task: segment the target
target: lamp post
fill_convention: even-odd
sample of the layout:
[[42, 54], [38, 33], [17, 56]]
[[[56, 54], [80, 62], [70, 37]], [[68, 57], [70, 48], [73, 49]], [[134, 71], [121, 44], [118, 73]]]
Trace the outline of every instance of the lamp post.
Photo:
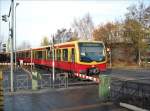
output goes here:
[[11, 28], [10, 25], [10, 20], [9, 23], [9, 28], [11, 39], [11, 62], [10, 60], [11, 64], [11, 70], [10, 73], [11, 71], [10, 76], [10, 81], [11, 89], [10, 89], [12, 93], [14, 91], [13, 84], [13, 64], [14, 66], [13, 58], [13, 54], [14, 48], [13, 43], [14, 45], [14, 39], [13, 41], [14, 37], [14, 27], [15, 29], [14, 24], [14, 0], [11, 0], [11, 3], [9, 13], [8, 15], [3, 15], [2, 18], [3, 21], [8, 22], [8, 16], [9, 18], [11, 13]]
[[11, 76], [10, 74], [11, 78], [10, 76], [11, 82], [11, 92], [14, 92], [13, 83], [13, 71], [14, 65], [13, 67], [14, 63], [13, 59], [14, 53], [13, 55], [14, 49], [14, 27], [15, 29], [14, 24], [14, 11], [15, 13], [14, 6], [14, 0], [11, 0], [11, 11], [12, 9], [11, 18]]
[[17, 42], [16, 41], [16, 8], [19, 4], [20, 3], [16, 3], [15, 8], [15, 67], [16, 65], [16, 50], [17, 52], [16, 46]]

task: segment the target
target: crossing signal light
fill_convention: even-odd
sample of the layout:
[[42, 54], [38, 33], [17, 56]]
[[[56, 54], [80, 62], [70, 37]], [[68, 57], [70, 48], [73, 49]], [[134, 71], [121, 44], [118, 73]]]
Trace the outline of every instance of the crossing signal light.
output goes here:
[[2, 15], [2, 20], [6, 22], [8, 21], [7, 15]]
[[6, 43], [4, 43], [3, 42], [2, 47], [3, 52], [6, 52]]

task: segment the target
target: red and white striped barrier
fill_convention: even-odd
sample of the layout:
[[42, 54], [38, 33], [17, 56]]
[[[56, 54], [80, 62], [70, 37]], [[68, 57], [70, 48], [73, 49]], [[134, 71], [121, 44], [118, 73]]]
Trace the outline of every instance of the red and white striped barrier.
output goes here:
[[[24, 63], [21, 65], [34, 65], [34, 63]], [[11, 63], [0, 63], [0, 65], [11, 65]], [[15, 63], [14, 64], [15, 66]]]
[[10, 65], [12, 63], [0, 63], [0, 65]]
[[34, 63], [23, 63], [23, 65], [34, 65]]
[[88, 76], [82, 74], [76, 73], [74, 75], [80, 78], [84, 79], [88, 79], [98, 83], [100, 82], [99, 78]]

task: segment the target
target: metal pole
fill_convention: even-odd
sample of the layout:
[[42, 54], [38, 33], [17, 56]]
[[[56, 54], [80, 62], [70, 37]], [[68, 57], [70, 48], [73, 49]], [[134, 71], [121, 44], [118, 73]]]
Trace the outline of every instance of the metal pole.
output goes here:
[[110, 52], [110, 68], [112, 68], [112, 57], [111, 48], [109, 54]]
[[14, 10], [15, 16], [15, 24], [14, 22], [15, 27], [15, 31], [14, 35], [15, 43], [14, 41], [15, 45], [14, 43], [15, 51], [14, 49], [15, 53], [15, 69], [16, 67], [16, 5], [15, 8], [15, 12]]
[[52, 70], [53, 82], [54, 84], [55, 78], [55, 65], [54, 58], [55, 60], [54, 47], [54, 37], [51, 39], [53, 39], [52, 42], [52, 59], [53, 57], [52, 62]]
[[13, 85], [13, 63], [14, 65], [13, 58], [13, 52], [14, 46], [13, 48], [14, 44], [14, 39], [13, 41], [14, 35], [14, 0], [12, 0], [11, 4], [12, 14], [11, 15], [12, 19], [11, 17], [12, 22], [11, 20], [12, 23], [11, 28], [11, 78], [10, 76], [11, 82], [11, 92], [15, 91], [14, 90]]
[[111, 42], [111, 35], [109, 33], [110, 45], [110, 52], [109, 50], [110, 58], [110, 68], [112, 68], [112, 51], [111, 53], [112, 49], [112, 48], [111, 44], [112, 46]]
[[16, 67], [16, 50], [17, 52], [16, 46], [17, 42], [16, 44], [16, 8], [19, 4], [20, 3], [16, 3], [15, 6], [15, 37], [14, 35], [15, 39], [15, 69]]
[[32, 73], [33, 66], [32, 62], [33, 64], [33, 53], [31, 48], [31, 63], [30, 61], [31, 65], [31, 71]]

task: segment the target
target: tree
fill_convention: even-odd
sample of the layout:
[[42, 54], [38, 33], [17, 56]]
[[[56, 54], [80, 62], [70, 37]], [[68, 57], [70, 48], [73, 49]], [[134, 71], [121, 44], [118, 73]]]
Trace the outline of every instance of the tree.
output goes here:
[[125, 34], [124, 32], [124, 37], [126, 37], [128, 41], [128, 42], [132, 43], [135, 50], [136, 56], [136, 61], [139, 61], [139, 66], [141, 63], [141, 53], [144, 49], [146, 45], [144, 42], [142, 42], [144, 38], [145, 34], [145, 31], [144, 31], [142, 26], [137, 20], [129, 19], [125, 21], [124, 28]]
[[41, 46], [46, 46], [50, 44], [49, 41], [48, 37], [45, 36], [45, 38], [44, 36], [41, 42]]
[[146, 7], [144, 3], [142, 2], [137, 5], [134, 5], [130, 6], [127, 8], [128, 12], [127, 14], [126, 12], [126, 19], [130, 19], [138, 21], [143, 27], [149, 27], [150, 25], [149, 21], [150, 23], [150, 4]]
[[66, 28], [61, 28], [63, 29], [58, 29], [56, 34], [55, 35], [54, 39], [54, 43], [61, 43], [69, 41], [73, 38], [71, 37], [75, 38], [74, 35], [76, 35], [72, 32], [71, 27], [68, 31]]
[[127, 31], [126, 34], [128, 37], [126, 38], [131, 38], [128, 40], [132, 40], [131, 41], [134, 45], [134, 46], [136, 53], [136, 60], [140, 61], [139, 62], [139, 66], [141, 63], [141, 51], [142, 53], [145, 49], [146, 45], [146, 43], [142, 42], [145, 37], [145, 33], [149, 33], [150, 21], [150, 4], [146, 6], [145, 4], [141, 2], [137, 5], [133, 5], [127, 8], [128, 9], [128, 13], [126, 13], [125, 26], [125, 31]]
[[114, 36], [117, 30], [116, 29], [116, 25], [112, 23], [109, 22], [104, 25], [100, 25], [97, 29], [94, 29], [93, 34], [93, 35], [94, 40], [100, 40], [102, 41], [107, 45], [105, 46], [112, 47], [111, 44], [114, 40], [115, 42], [116, 37]]
[[94, 35], [92, 35], [94, 27], [93, 23], [92, 18], [89, 13], [87, 14], [81, 19], [74, 19], [73, 25], [72, 26], [74, 30], [74, 32], [75, 32], [79, 33], [77, 34], [79, 38], [80, 39], [87, 40], [91, 40], [94, 38], [92, 36]]
[[[144, 18], [145, 18], [145, 25], [146, 25], [146, 27], [148, 27], [149, 29], [150, 30], [150, 5], [145, 10]], [[149, 32], [150, 32], [150, 31]]]
[[79, 40], [78, 35], [78, 33], [76, 32], [72, 32], [71, 30], [71, 35], [69, 39], [67, 40], [70, 41], [75, 41]]

